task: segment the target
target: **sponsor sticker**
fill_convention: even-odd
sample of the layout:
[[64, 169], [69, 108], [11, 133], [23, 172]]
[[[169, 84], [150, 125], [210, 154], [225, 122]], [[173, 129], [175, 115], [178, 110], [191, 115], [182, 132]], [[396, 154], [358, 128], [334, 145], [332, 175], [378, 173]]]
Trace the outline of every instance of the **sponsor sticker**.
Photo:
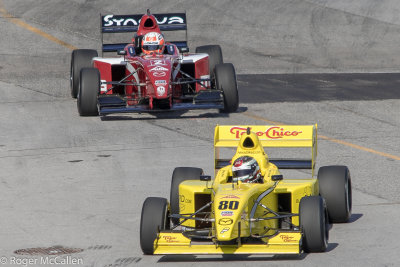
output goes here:
[[160, 71], [156, 71], [158, 72], [154, 72], [152, 73], [154, 77], [162, 77], [166, 76], [166, 72]]
[[233, 211], [221, 211], [221, 216], [233, 216]]
[[[283, 128], [274, 126], [269, 128], [264, 132], [256, 132], [257, 136], [261, 137], [264, 136], [270, 139], [279, 139], [285, 137], [296, 136], [300, 135], [303, 131], [288, 131]], [[230, 129], [230, 133], [235, 135], [236, 139], [239, 139], [241, 135], [245, 133], [247, 130], [247, 128], [237, 127], [233, 127]]]
[[102, 92], [106, 92], [107, 90], [107, 84], [105, 84], [106, 80], [101, 80], [100, 91]]
[[157, 66], [152, 68], [148, 71], [168, 71], [168, 69], [160, 66]]
[[258, 154], [263, 152], [260, 151], [240, 151], [237, 153], [242, 154]]
[[225, 227], [221, 230], [220, 234], [224, 234], [226, 232], [230, 230], [230, 228], [229, 227]]
[[180, 202], [189, 203], [191, 203], [191, 199], [184, 198], [186, 197], [183, 195], [179, 195]]
[[174, 236], [163, 236], [164, 240], [169, 243], [175, 243], [180, 242], [176, 239], [178, 238]]
[[161, 96], [165, 94], [165, 87], [161, 86], [158, 86], [157, 89], [157, 93], [160, 97]]
[[[142, 16], [143, 15], [114, 15], [111, 14], [103, 16], [102, 25], [103, 27], [124, 26], [135, 26], [139, 25], [140, 20]], [[181, 16], [177, 14], [172, 15], [172, 16], [168, 14], [158, 14], [160, 15], [155, 15], [156, 17], [157, 24], [161, 25], [172, 24], [185, 24], [185, 17]]]
[[224, 199], [240, 199], [240, 197], [233, 195], [228, 195], [224, 197], [221, 198]]
[[156, 80], [155, 83], [155, 85], [166, 85], [167, 84], [166, 80]]
[[281, 234], [280, 236], [283, 242], [297, 242], [293, 236]]
[[233, 222], [233, 220], [229, 218], [221, 218], [218, 222], [219, 225], [231, 225]]

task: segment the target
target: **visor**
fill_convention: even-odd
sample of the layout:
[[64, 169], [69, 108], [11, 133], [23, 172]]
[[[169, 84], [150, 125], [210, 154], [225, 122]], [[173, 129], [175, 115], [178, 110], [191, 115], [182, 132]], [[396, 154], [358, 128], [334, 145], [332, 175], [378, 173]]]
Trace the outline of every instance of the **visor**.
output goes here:
[[143, 45], [143, 47], [142, 48], [147, 51], [153, 51], [162, 49], [163, 46], [161, 45]]
[[233, 178], [237, 178], [241, 177], [250, 176], [253, 172], [253, 170], [251, 169], [243, 169], [241, 170], [233, 171], [232, 174], [233, 174]]

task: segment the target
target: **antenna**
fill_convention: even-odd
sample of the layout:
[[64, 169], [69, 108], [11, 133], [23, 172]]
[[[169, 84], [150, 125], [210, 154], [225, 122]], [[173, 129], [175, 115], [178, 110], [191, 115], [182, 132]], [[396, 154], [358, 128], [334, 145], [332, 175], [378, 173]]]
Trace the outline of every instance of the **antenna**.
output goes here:
[[250, 127], [248, 127], [247, 130], [247, 135], [250, 135]]

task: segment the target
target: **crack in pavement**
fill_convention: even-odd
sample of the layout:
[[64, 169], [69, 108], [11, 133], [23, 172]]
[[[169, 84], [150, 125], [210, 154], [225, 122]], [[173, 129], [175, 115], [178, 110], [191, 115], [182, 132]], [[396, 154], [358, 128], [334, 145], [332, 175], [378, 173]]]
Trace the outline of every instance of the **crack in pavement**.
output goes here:
[[213, 138], [205, 138], [201, 137], [191, 134], [182, 132], [175, 129], [173, 129], [167, 126], [157, 124], [156, 122], [152, 121], [147, 121], [148, 124], [164, 129], [172, 132], [184, 135], [188, 137], [189, 137], [203, 141], [211, 143], [213, 143]]
[[16, 86], [14, 87], [18, 87], [25, 90], [41, 94], [57, 98], [61, 98], [60, 97], [52, 94], [35, 89], [31, 88], [25, 87], [21, 85], [16, 84], [5, 81], [1, 79], [0, 78], [0, 82], [7, 83], [5, 84]]
[[[65, 154], [80, 154], [91, 153], [108, 152], [131, 151], [151, 150], [155, 148], [156, 147], [145, 147], [137, 148], [136, 146], [132, 145], [134, 147], [130, 147], [111, 149], [94, 149], [90, 150], [72, 151], [64, 151], [66, 150], [43, 153], [35, 153], [19, 155], [9, 155], [11, 151], [12, 152], [21, 152], [30, 151], [34, 152], [43, 151], [43, 148], [34, 149], [18, 150], [10, 150], [5, 153], [9, 154], [5, 156], [0, 156], [0, 159], [30, 157], [47, 156]], [[182, 148], [195, 147], [201, 147], [204, 145], [193, 145], [184, 144], [180, 145], [162, 146], [157, 145], [157, 148], [162, 149]], [[47, 148], [50, 149], [52, 148]]]

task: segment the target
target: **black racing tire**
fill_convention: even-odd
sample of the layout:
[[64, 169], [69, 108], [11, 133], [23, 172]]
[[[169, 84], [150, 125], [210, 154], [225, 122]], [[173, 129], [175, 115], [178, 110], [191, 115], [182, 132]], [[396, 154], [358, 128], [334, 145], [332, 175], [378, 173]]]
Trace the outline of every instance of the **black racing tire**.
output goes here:
[[211, 81], [213, 81], [215, 77], [215, 66], [218, 64], [222, 64], [223, 62], [222, 48], [218, 45], [206, 45], [204, 46], [200, 46], [196, 48], [195, 52], [198, 53], [205, 53], [209, 55], [209, 70]]
[[168, 204], [167, 199], [163, 198], [155, 197], [148, 197], [144, 202], [142, 208], [141, 214], [140, 229], [140, 245], [142, 250], [144, 254], [148, 255], [152, 255], [154, 252], [154, 242], [157, 237], [158, 231], [169, 230], [168, 208]]
[[80, 116], [97, 116], [98, 114], [97, 101], [100, 88], [100, 74], [98, 69], [94, 68], [82, 68], [80, 75], [80, 84], [77, 99], [77, 105]]
[[239, 103], [239, 99], [237, 87], [237, 82], [235, 70], [233, 64], [229, 63], [222, 63], [224, 64], [219, 64], [215, 66], [216, 86], [217, 89], [222, 91], [224, 100], [224, 108], [220, 111], [227, 113], [229, 113], [237, 111]]
[[302, 241], [303, 250], [308, 253], [311, 252], [324, 252], [328, 246], [329, 232], [329, 222], [327, 213], [326, 206], [324, 199], [320, 196], [310, 196], [306, 197], [303, 197], [300, 202], [299, 210], [300, 226], [302, 230], [303, 234], [303, 243]]
[[345, 166], [325, 166], [320, 168], [319, 169], [318, 173], [319, 191], [320, 195], [325, 199], [328, 211], [330, 221], [333, 223], [343, 223], [348, 222], [351, 216], [352, 212], [352, 197], [351, 180], [349, 168]]
[[73, 51], [71, 55], [70, 78], [70, 83], [71, 95], [73, 98], [77, 98], [79, 87], [80, 72], [82, 68], [85, 68], [92, 67], [92, 58], [99, 56], [96, 50], [88, 49], [78, 49]]
[[[170, 206], [171, 214], [179, 214], [179, 206], [180, 202], [179, 193], [179, 186], [181, 182], [188, 180], [200, 180], [200, 176], [203, 174], [203, 170], [201, 168], [189, 167], [176, 167], [173, 172], [172, 176], [170, 194]], [[179, 223], [179, 219], [177, 218], [171, 218], [172, 223], [175, 225]]]

